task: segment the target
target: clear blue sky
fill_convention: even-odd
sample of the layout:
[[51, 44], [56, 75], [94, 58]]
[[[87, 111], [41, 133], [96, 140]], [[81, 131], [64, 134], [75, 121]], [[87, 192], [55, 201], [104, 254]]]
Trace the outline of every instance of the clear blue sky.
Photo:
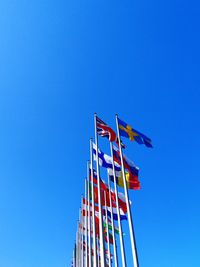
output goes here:
[[[177, 267], [200, 266], [199, 254], [200, 226], [199, 192], [200, 182], [199, 168], [200, 134], [199, 116], [200, 82], [199, 74], [200, 48], [199, 26], [200, 6], [198, 1], [175, 0], [161, 1], [116, 1], [76, 0], [70, 1], [36, 0], [32, 1], [18, 0], [8, 0], [0, 2], [0, 174], [0, 267], [69, 267], [75, 236], [77, 218], [86, 172], [86, 162], [89, 158], [89, 138], [93, 136], [93, 113], [95, 112], [115, 129], [114, 118], [115, 113], [134, 127], [152, 138], [154, 146], [152, 150], [126, 140], [127, 154], [140, 167], [142, 191], [131, 192], [132, 206], [140, 263], [141, 267]], [[106, 141], [101, 139], [99, 144], [106, 149]]]

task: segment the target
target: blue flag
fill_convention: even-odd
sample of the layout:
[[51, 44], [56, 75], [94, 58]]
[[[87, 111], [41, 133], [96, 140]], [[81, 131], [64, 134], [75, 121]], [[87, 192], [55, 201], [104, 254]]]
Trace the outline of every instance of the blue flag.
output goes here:
[[129, 125], [125, 122], [121, 120], [118, 118], [119, 129], [120, 135], [130, 139], [131, 141], [135, 141], [139, 144], [143, 144], [147, 146], [148, 147], [153, 147], [151, 139], [138, 131], [134, 129]]
[[[112, 161], [112, 157], [104, 153], [98, 149], [98, 153], [99, 161], [100, 166], [104, 167], [108, 169], [112, 169], [113, 167]], [[95, 144], [93, 142], [93, 150], [94, 160], [96, 161], [97, 148]], [[121, 170], [121, 166], [118, 163], [114, 162], [115, 167], [115, 171], [119, 171]]]

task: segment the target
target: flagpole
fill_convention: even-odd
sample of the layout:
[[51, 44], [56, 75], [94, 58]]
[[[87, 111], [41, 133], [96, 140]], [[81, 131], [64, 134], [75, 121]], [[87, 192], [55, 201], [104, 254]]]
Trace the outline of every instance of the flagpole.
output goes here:
[[121, 145], [121, 141], [120, 137], [118, 119], [118, 115], [116, 115], [116, 121], [117, 131], [119, 143], [120, 159], [121, 159], [122, 173], [124, 188], [125, 195], [127, 208], [128, 219], [130, 235], [132, 251], [133, 261], [134, 267], [139, 267], [139, 264], [137, 250], [135, 237], [134, 232], [133, 222], [132, 219], [130, 205], [129, 201], [129, 197], [128, 193], [126, 180], [125, 173], [123, 158], [123, 154]]
[[93, 244], [94, 254], [93, 258], [94, 262], [92, 263], [94, 263], [94, 267], [97, 267], [97, 257], [96, 240], [96, 229], [95, 212], [94, 195], [94, 184], [93, 167], [93, 142], [91, 138], [90, 140], [90, 159], [91, 175], [91, 181], [92, 187], [91, 185], [92, 191], [92, 213], [93, 229]]
[[81, 258], [80, 255], [81, 257], [80, 253], [81, 255], [80, 242], [80, 208], [79, 210], [79, 217], [78, 224], [78, 228], [77, 232], [78, 230], [78, 235], [77, 239], [78, 243], [78, 266], [80, 267]]
[[73, 267], [76, 267], [75, 259], [76, 253], [76, 246], [75, 244], [73, 251], [73, 258], [72, 263], [73, 261]]
[[[93, 203], [94, 195], [93, 197], [94, 187], [93, 182], [91, 182], [90, 179], [90, 161], [88, 161], [87, 164], [87, 171], [88, 181], [89, 193], [88, 204], [90, 212], [89, 219], [90, 217], [90, 233], [92, 232], [92, 234], [90, 234], [90, 247], [91, 261], [91, 266], [94, 266], [94, 254], [92, 257], [92, 242], [93, 244], [93, 249], [94, 247], [94, 233], [92, 229], [93, 229], [94, 222], [93, 221]], [[90, 204], [90, 200], [92, 197], [92, 205]], [[91, 221], [92, 218], [92, 223]], [[91, 180], [93, 181], [93, 179]]]
[[78, 267], [78, 256], [79, 252], [78, 239], [78, 230], [77, 228], [76, 237], [76, 267]]
[[127, 266], [126, 263], [125, 251], [124, 246], [124, 240], [122, 230], [122, 226], [120, 216], [119, 205], [118, 196], [118, 192], [116, 180], [115, 166], [114, 162], [113, 151], [113, 146], [111, 141], [110, 143], [110, 148], [112, 160], [113, 173], [114, 181], [114, 186], [116, 202], [117, 210], [118, 223], [119, 227], [119, 232], [120, 244], [121, 254], [122, 266], [125, 267]]
[[100, 267], [99, 255], [100, 253], [99, 241], [99, 237], [97, 234], [97, 251], [98, 249], [97, 258], [97, 266]]
[[94, 115], [95, 134], [95, 142], [97, 149], [96, 157], [97, 157], [96, 163], [97, 173], [97, 179], [98, 195], [99, 213], [99, 225], [100, 243], [100, 247], [101, 263], [101, 267], [105, 267], [106, 266], [105, 259], [105, 249], [104, 245], [103, 230], [102, 210], [101, 194], [100, 183], [100, 175], [99, 164], [98, 147], [98, 141], [97, 130], [96, 113]]
[[112, 227], [113, 243], [114, 259], [115, 263], [115, 267], [118, 267], [118, 258], [117, 253], [116, 242], [115, 233], [114, 226], [113, 211], [112, 203], [111, 194], [110, 182], [109, 173], [108, 175], [108, 183], [109, 197], [110, 201], [111, 213], [111, 223]]
[[104, 190], [105, 207], [105, 214], [106, 224], [107, 240], [108, 256], [109, 263], [109, 267], [111, 267], [111, 259], [110, 244], [109, 234], [108, 221], [107, 208], [106, 193]]
[[[86, 208], [85, 221], [85, 266], [87, 267], [88, 265], [88, 223], [87, 214], [87, 210]], [[87, 202], [87, 179], [85, 179], [85, 199]]]
[[[84, 253], [83, 238], [84, 235], [83, 230], [84, 232], [83, 228], [83, 224], [84, 222], [82, 212], [81, 213], [81, 267], [84, 267]], [[81, 211], [83, 207], [83, 195], [81, 198], [81, 206], [82, 204]]]
[[97, 243], [96, 241], [97, 254], [97, 267], [99, 267], [98, 254], [98, 242], [97, 244], [98, 240], [98, 236], [97, 234], [96, 239]]
[[88, 246], [89, 252], [88, 250], [89, 254], [89, 262], [88, 266], [91, 267], [92, 267], [91, 256], [91, 226], [90, 211], [90, 189], [89, 182], [87, 179], [87, 199], [88, 203], [87, 208], [88, 212], [87, 210], [88, 215], [87, 213], [88, 219]]
[[79, 266], [81, 267], [82, 265], [82, 245], [81, 240], [82, 242], [81, 231], [81, 209], [80, 207], [79, 218]]

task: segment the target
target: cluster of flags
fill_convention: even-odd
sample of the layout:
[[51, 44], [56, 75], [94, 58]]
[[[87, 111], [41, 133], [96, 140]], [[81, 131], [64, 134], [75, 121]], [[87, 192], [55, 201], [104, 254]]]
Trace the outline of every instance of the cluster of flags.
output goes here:
[[[125, 146], [120, 137], [124, 137], [150, 148], [152, 147], [152, 141], [147, 136], [136, 130], [116, 116], [116, 121], [117, 133], [96, 115], [94, 115], [95, 129], [95, 142], [90, 138], [90, 161], [87, 166], [88, 172], [87, 179], [85, 179], [85, 192], [81, 199], [81, 207], [79, 213], [79, 218], [77, 227], [76, 238], [73, 251], [72, 264], [73, 267], [103, 267], [120, 266], [127, 267], [125, 246], [124, 245], [124, 235], [121, 222], [128, 223], [133, 263], [133, 267], [139, 267], [139, 263], [133, 225], [131, 210], [130, 208], [131, 202], [129, 198], [129, 190], [140, 190], [139, 169], [132, 160], [129, 159], [124, 153]], [[100, 150], [98, 143], [98, 136], [107, 137], [110, 150], [109, 155]], [[101, 168], [106, 170], [106, 182], [100, 175]], [[120, 245], [117, 249], [116, 242], [118, 238]], [[121, 265], [119, 262], [119, 257], [121, 260]]]

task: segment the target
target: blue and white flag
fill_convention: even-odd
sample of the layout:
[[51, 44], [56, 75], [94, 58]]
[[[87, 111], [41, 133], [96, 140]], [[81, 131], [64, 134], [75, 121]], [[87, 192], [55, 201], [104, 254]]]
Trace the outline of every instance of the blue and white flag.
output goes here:
[[[103, 153], [103, 152], [98, 149], [99, 165], [108, 169], [112, 169], [113, 167], [112, 161], [112, 157], [108, 155]], [[97, 149], [96, 144], [93, 143], [93, 153], [94, 159], [96, 162], [96, 157]], [[115, 171], [119, 172], [121, 170], [121, 166], [118, 163], [114, 162], [115, 167]]]
[[[127, 216], [126, 215], [123, 211], [124, 210], [120, 209], [120, 220], [127, 220]], [[113, 218], [114, 220], [118, 220], [117, 209], [115, 208], [113, 208]], [[111, 217], [111, 208], [109, 207], [107, 207], [107, 213], [108, 217], [112, 218]]]

